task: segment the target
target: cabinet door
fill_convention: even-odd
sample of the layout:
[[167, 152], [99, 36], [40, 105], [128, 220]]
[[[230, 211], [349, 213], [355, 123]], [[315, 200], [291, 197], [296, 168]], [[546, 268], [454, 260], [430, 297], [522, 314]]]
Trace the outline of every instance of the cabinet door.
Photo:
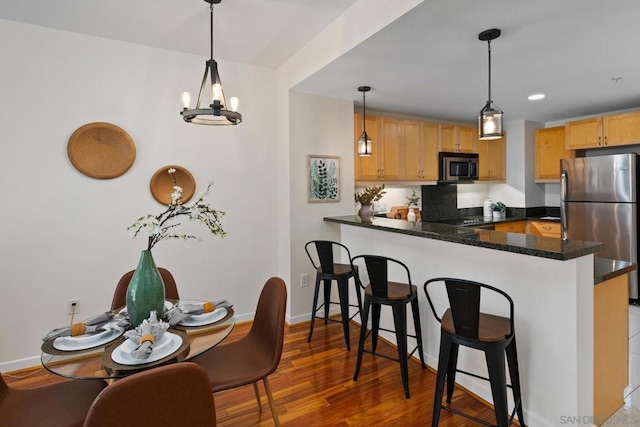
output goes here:
[[401, 161], [400, 157], [401, 147], [401, 120], [385, 117], [381, 117], [379, 121], [379, 130], [380, 140], [379, 147], [381, 147], [382, 157], [381, 178], [384, 180], [399, 180], [401, 177]]
[[475, 152], [475, 144], [477, 140], [477, 131], [475, 128], [463, 127], [456, 127], [457, 141], [457, 151], [464, 152]]
[[402, 143], [403, 147], [404, 161], [403, 179], [410, 180], [422, 180], [422, 164], [423, 138], [422, 122], [404, 120], [402, 123], [403, 139]]
[[574, 158], [574, 152], [565, 149], [565, 126], [541, 129], [537, 129], [535, 135], [535, 181], [541, 181], [548, 180], [559, 181], [560, 177], [560, 159], [565, 158]]
[[451, 125], [447, 125], [439, 124], [439, 151], [446, 152], [455, 152], [457, 144], [456, 137], [456, 133], [455, 126]]
[[479, 175], [478, 179], [484, 181], [504, 181], [506, 178], [506, 167], [505, 163], [506, 155], [506, 137], [495, 140], [478, 140], [476, 143], [476, 147], [479, 157]]
[[354, 142], [355, 180], [377, 180], [381, 179], [379, 162], [381, 157], [380, 147], [377, 128], [377, 116], [366, 116], [366, 131], [372, 141], [372, 156], [358, 156], [357, 140], [361, 135], [363, 131], [363, 116], [360, 114], [354, 114]]
[[421, 157], [422, 161], [421, 176], [423, 180], [431, 181], [435, 181], [439, 178], [438, 149], [438, 125], [434, 123], [427, 123], [422, 123], [423, 141]]
[[603, 146], [602, 121], [602, 117], [593, 118], [571, 122], [567, 122], [565, 125], [565, 149], [570, 150], [599, 147]]
[[640, 112], [632, 112], [629, 113], [606, 116], [603, 119], [603, 145], [608, 146], [640, 144]]

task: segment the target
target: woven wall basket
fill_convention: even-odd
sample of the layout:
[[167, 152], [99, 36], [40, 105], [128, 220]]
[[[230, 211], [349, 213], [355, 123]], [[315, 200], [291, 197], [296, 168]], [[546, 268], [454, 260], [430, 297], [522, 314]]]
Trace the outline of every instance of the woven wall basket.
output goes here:
[[[161, 168], [156, 171], [151, 179], [150, 186], [151, 193], [156, 200], [164, 205], [168, 205], [172, 202], [171, 195], [173, 192], [173, 186], [177, 184], [183, 190], [181, 199], [181, 203], [185, 203], [193, 197], [195, 190], [195, 180], [191, 173], [184, 167], [175, 165], [169, 165]], [[176, 170], [174, 174], [169, 174], [168, 171], [171, 167]], [[174, 184], [174, 177], [177, 182]]]
[[80, 127], [70, 137], [67, 148], [69, 158], [74, 167], [82, 173], [90, 177], [100, 179], [111, 179], [122, 175], [131, 167], [135, 159], [136, 151], [132, 138], [121, 128], [113, 124], [102, 122], [93, 122]]

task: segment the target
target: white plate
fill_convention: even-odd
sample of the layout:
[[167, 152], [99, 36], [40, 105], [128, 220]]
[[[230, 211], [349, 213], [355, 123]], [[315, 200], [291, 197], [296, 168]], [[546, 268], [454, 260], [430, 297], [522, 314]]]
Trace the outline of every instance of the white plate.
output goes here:
[[226, 308], [223, 307], [215, 309], [213, 312], [197, 315], [191, 315], [178, 323], [179, 325], [186, 326], [192, 326], [190, 327], [208, 325], [216, 322], [224, 318], [227, 314]]
[[124, 328], [117, 328], [113, 330], [105, 333], [103, 332], [94, 335], [99, 337], [95, 339], [89, 339], [85, 336], [75, 337], [58, 337], [53, 342], [53, 347], [62, 351], [77, 351], [104, 345], [116, 339], [124, 332]]
[[182, 344], [182, 339], [179, 335], [168, 332], [165, 332], [161, 338], [154, 346], [154, 349], [149, 358], [141, 359], [133, 357], [131, 353], [138, 345], [132, 340], [128, 339], [113, 350], [111, 357], [114, 362], [124, 365], [136, 365], [150, 363], [161, 359], [172, 354], [174, 352], [179, 349]]

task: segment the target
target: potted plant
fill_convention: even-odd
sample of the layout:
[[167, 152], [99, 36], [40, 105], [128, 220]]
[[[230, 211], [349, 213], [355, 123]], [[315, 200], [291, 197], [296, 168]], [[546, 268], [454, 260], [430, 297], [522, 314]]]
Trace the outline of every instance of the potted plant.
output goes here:
[[496, 218], [502, 218], [505, 216], [506, 210], [506, 205], [500, 201], [493, 203], [491, 206], [493, 213], [493, 217]]
[[416, 215], [414, 209], [419, 207], [420, 199], [421, 198], [416, 195], [415, 190], [413, 190], [411, 195], [407, 197], [407, 206], [409, 207], [409, 211], [407, 215], [407, 220], [411, 221], [415, 221], [416, 219]]
[[359, 192], [356, 192], [354, 197], [356, 202], [360, 203], [361, 207], [358, 212], [358, 216], [365, 222], [371, 222], [373, 215], [373, 211], [371, 208], [371, 204], [376, 201], [380, 200], [385, 193], [384, 188], [384, 184], [380, 186], [375, 186], [367, 187]]

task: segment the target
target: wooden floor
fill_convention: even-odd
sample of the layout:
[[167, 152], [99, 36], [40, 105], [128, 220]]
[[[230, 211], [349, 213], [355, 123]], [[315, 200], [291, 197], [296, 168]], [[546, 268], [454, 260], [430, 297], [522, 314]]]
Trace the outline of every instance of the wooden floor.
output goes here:
[[[405, 400], [398, 363], [365, 353], [358, 381], [353, 381], [357, 350], [358, 329], [356, 324], [351, 325], [351, 350], [347, 352], [340, 324], [331, 322], [326, 326], [317, 319], [312, 342], [307, 344], [308, 323], [286, 327], [284, 349], [279, 368], [269, 379], [282, 426], [308, 427], [327, 426], [423, 426], [431, 424], [435, 375], [429, 368], [422, 369], [417, 361], [410, 360], [409, 369], [411, 398]], [[264, 412], [259, 413], [252, 386], [216, 393], [215, 398], [218, 426], [274, 426], [262, 384], [260, 384]], [[489, 422], [495, 422], [492, 410], [479, 401], [456, 389], [452, 406]], [[5, 380], [13, 387], [27, 388], [61, 380], [43, 370], [22, 380], [5, 376]], [[478, 424], [443, 410], [439, 426], [478, 426]], [[236, 325], [228, 341], [246, 335], [250, 325]], [[395, 348], [384, 342], [379, 342], [378, 351], [393, 356], [397, 356]]]

